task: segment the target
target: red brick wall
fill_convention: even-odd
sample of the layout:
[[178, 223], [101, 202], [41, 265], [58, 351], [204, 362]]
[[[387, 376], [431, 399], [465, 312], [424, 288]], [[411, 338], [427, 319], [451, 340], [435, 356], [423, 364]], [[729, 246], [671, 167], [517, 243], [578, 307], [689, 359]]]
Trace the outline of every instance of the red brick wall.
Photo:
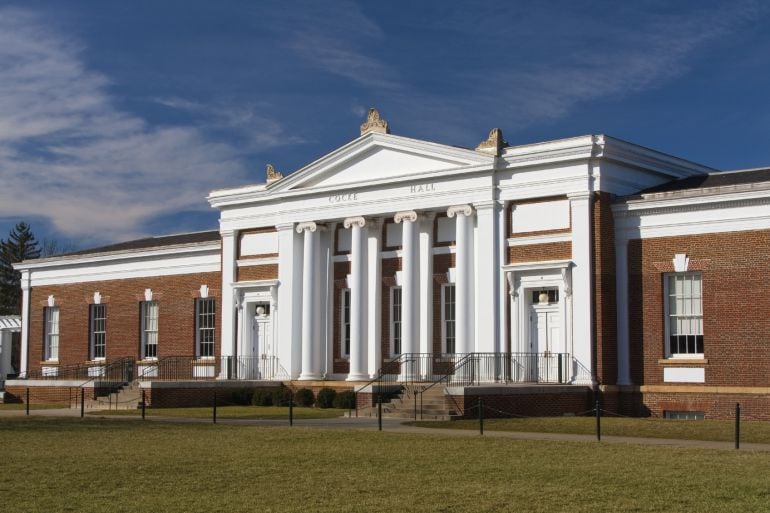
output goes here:
[[535, 417], [550, 416], [558, 416], [583, 413], [592, 408], [593, 392], [587, 387], [582, 387], [578, 393], [541, 393], [506, 395], [479, 395], [451, 396], [458, 412], [463, 412], [463, 418], [478, 418], [478, 412], [477, 406], [480, 397], [483, 401], [484, 413], [485, 418], [496, 417], [529, 416]]
[[278, 264], [266, 264], [262, 265], [241, 267], [237, 268], [237, 281], [246, 281], [265, 280], [278, 279]]
[[656, 238], [629, 241], [628, 249], [631, 368], [632, 378], [635, 384], [662, 384], [663, 367], [657, 361], [666, 357], [663, 294], [664, 271], [677, 253], [686, 253], [693, 264], [702, 269], [704, 350], [707, 361], [705, 373], [707, 385], [770, 386], [770, 297], [767, 293], [767, 278], [770, 273], [770, 231], [746, 231], [741, 232]]
[[572, 245], [570, 241], [565, 241], [561, 242], [557, 242], [538, 244], [534, 244], [510, 247], [508, 251], [509, 257], [509, 263], [531, 262], [553, 260], [568, 259], [572, 258]]
[[389, 259], [383, 259], [381, 263], [382, 267], [382, 278], [381, 303], [382, 314], [381, 317], [381, 351], [382, 359], [386, 360], [391, 358], [392, 353], [390, 337], [391, 325], [391, 306], [390, 291], [391, 287], [396, 285], [395, 278], [396, 272], [401, 270], [401, 258], [391, 258]]
[[83, 363], [89, 359], [89, 304], [93, 302], [94, 292], [100, 292], [103, 304], [107, 304], [107, 317], [106, 358], [140, 357], [140, 303], [143, 299], [145, 289], [152, 289], [154, 298], [159, 304], [158, 356], [193, 356], [195, 352], [195, 300], [203, 283], [210, 287], [209, 296], [217, 299], [215, 354], [220, 354], [221, 312], [220, 290], [221, 274], [217, 272], [172, 276], [141, 278], [35, 287], [31, 291], [30, 303], [29, 370], [39, 370], [43, 354], [44, 306], [49, 295], [53, 295], [60, 310], [60, 334], [59, 365], [70, 365]]
[[433, 270], [434, 275], [432, 295], [433, 305], [433, 333], [432, 350], [435, 355], [443, 352], [442, 341], [442, 308], [441, 293], [442, 285], [448, 282], [446, 276], [450, 268], [455, 267], [456, 258], [456, 254], [441, 254], [434, 255]]
[[342, 337], [342, 292], [347, 286], [346, 281], [347, 275], [351, 273], [351, 262], [337, 262], [333, 264], [334, 266], [334, 288], [332, 305], [333, 349], [333, 373], [349, 373], [349, 359], [343, 358]]
[[601, 192], [594, 197], [593, 210], [593, 274], [594, 302], [593, 306], [594, 320], [594, 336], [596, 352], [596, 375], [600, 384], [615, 384], [617, 380], [617, 358], [616, 295], [614, 227], [613, 215], [611, 209], [611, 195]]

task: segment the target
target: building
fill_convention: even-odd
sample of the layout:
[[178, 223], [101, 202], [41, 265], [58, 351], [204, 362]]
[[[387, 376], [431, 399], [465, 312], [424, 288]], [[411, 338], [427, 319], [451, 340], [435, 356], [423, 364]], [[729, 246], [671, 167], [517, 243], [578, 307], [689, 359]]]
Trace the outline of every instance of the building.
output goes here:
[[370, 386], [380, 371], [401, 383], [440, 382], [459, 407], [484, 395], [501, 409], [530, 415], [583, 411], [598, 396], [610, 410], [639, 415], [724, 417], [740, 401], [749, 417], [770, 418], [770, 326], [763, 291], [770, 268], [770, 169], [722, 172], [602, 134], [517, 146], [508, 145], [497, 128], [473, 150], [391, 135], [387, 124], [372, 108], [358, 138], [285, 177], [268, 165], [267, 183], [210, 192], [207, 201], [221, 212], [219, 231], [150, 238], [16, 265], [23, 275], [22, 379], [7, 386], [67, 387], [66, 377], [78, 372], [87, 378], [106, 374], [112, 362], [130, 361], [152, 395], [170, 384], [199, 390], [241, 381], [299, 381], [343, 387]]

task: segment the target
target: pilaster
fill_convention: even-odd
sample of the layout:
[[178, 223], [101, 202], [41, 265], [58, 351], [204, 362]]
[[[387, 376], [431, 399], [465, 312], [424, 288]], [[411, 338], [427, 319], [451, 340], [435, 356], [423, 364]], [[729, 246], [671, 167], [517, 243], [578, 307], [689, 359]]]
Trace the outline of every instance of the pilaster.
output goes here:
[[[584, 369], [583, 375], [587, 374], [591, 376], [589, 384], [594, 384], [593, 351], [594, 346], [592, 324], [593, 319], [592, 310], [592, 268], [591, 191], [567, 194], [570, 201], [572, 232], [572, 258], [574, 265], [572, 270], [573, 312], [573, 356]], [[577, 375], [579, 369], [574, 369]]]

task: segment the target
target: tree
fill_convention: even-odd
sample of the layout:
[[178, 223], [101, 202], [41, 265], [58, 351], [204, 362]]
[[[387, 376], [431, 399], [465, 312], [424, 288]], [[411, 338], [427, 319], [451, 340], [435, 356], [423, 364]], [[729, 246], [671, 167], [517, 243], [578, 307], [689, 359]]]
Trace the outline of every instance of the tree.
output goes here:
[[28, 225], [20, 221], [10, 232], [7, 240], [0, 240], [0, 314], [7, 315], [21, 315], [21, 274], [13, 269], [12, 264], [24, 260], [37, 258], [41, 255], [38, 244]]

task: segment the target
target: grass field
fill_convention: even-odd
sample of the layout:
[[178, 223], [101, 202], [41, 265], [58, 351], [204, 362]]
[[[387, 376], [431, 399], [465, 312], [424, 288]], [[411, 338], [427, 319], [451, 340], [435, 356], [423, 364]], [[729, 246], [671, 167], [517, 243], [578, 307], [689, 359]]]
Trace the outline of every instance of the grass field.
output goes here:
[[5, 510], [23, 512], [247, 512], [436, 512], [531, 511], [538, 512], [657, 511], [676, 512], [767, 511], [770, 505], [767, 471], [770, 466], [770, 455], [763, 453], [607, 444], [521, 441], [484, 437], [458, 437], [358, 431], [130, 421], [30, 418], [0, 418], [0, 441], [3, 457], [0, 490]]
[[[289, 407], [224, 406], [217, 408], [217, 419], [284, 419], [289, 420]], [[186, 417], [191, 418], [212, 418], [212, 407], [193, 407], [189, 408], [146, 408], [145, 416], [151, 416]], [[312, 419], [340, 417], [347, 411], [333, 408], [326, 409], [301, 407], [295, 407], [292, 412], [295, 419]], [[141, 417], [141, 410], [116, 410], [106, 411], [89, 411], [87, 415], [102, 416], [120, 415]]]
[[[728, 420], [679, 421], [662, 419], [628, 418], [603, 417], [601, 421], [601, 435], [718, 441], [734, 441], [734, 421]], [[596, 420], [592, 417], [542, 417], [540, 418], [508, 419], [485, 419], [484, 430], [490, 430], [547, 433], [596, 434]], [[741, 442], [770, 443], [770, 422], [744, 421], [741, 424]], [[479, 430], [479, 420], [463, 420], [446, 422], [415, 422], [413, 425], [436, 428]]]

